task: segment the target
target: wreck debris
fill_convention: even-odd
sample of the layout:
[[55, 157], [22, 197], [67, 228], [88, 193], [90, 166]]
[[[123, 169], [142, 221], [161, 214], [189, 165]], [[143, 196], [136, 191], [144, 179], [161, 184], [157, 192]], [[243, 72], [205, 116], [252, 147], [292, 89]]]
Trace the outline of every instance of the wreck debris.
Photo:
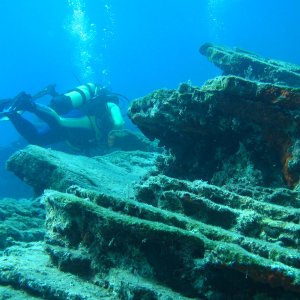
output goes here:
[[[158, 140], [168, 153], [134, 151], [126, 152], [121, 151], [94, 158], [74, 156], [34, 146], [29, 146], [13, 155], [7, 163], [7, 168], [33, 187], [38, 194], [42, 193], [46, 209], [46, 237], [43, 245], [27, 245], [35, 254], [44, 246], [57, 272], [69, 273], [71, 282], [77, 284], [83, 280], [87, 286], [77, 294], [95, 299], [98, 295], [128, 299], [225, 299], [229, 297], [239, 299], [298, 299], [300, 292], [300, 196], [299, 188], [300, 160], [299, 117], [300, 91], [299, 87], [300, 67], [263, 58], [245, 51], [206, 44], [201, 47], [201, 52], [224, 71], [225, 75], [209, 80], [202, 88], [182, 83], [177, 90], [159, 90], [134, 101], [129, 108], [129, 117], [150, 140]], [[36, 280], [25, 275], [24, 269], [14, 268], [14, 248], [8, 248], [7, 253], [12, 260], [2, 260], [0, 264], [0, 284], [18, 285], [22, 281], [26, 290], [30, 289], [39, 296], [46, 292], [53, 298], [53, 290], [68, 296], [69, 290], [48, 281], [42, 288]], [[114, 133], [114, 140], [125, 138], [119, 133]], [[145, 150], [149, 151], [148, 144], [142, 139]], [[131, 134], [125, 136], [131, 140]]]

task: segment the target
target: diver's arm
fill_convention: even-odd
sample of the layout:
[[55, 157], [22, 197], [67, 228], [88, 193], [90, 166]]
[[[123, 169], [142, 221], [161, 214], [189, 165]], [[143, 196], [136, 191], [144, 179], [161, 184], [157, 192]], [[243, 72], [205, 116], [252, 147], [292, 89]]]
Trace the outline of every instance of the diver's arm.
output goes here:
[[122, 129], [124, 125], [124, 122], [120, 108], [115, 103], [109, 102], [108, 101], [107, 106], [110, 112], [112, 118], [114, 129]]

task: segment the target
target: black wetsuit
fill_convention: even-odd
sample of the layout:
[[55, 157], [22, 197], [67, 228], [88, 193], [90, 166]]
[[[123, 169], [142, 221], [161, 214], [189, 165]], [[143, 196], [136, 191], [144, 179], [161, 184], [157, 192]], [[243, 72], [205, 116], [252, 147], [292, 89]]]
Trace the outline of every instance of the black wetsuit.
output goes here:
[[[38, 128], [20, 114], [16, 112], [10, 113], [8, 116], [11, 121], [18, 132], [31, 144], [43, 146], [52, 144], [64, 141], [68, 141], [73, 146], [85, 152], [87, 152], [89, 148], [95, 145], [97, 138], [95, 130], [96, 128], [91, 129], [85, 128], [68, 128], [61, 126], [49, 111], [49, 107], [36, 103], [33, 109], [29, 110], [29, 111], [37, 116], [46, 123], [44, 127]], [[104, 99], [96, 98], [91, 100], [81, 109], [72, 109], [66, 113], [59, 115], [65, 118], [79, 118], [85, 116], [95, 116], [97, 130], [101, 131], [101, 140], [105, 139], [108, 133], [112, 128], [111, 118], [107, 109], [107, 103]]]

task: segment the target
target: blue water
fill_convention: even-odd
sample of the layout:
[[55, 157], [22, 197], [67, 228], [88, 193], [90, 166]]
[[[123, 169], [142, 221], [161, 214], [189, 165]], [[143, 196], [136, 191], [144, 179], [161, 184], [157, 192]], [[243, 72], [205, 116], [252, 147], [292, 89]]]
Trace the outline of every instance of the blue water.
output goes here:
[[[33, 94], [49, 83], [56, 83], [58, 91], [63, 92], [76, 86], [78, 82], [95, 81], [106, 85], [132, 99], [139, 97], [159, 88], [176, 88], [180, 83], [189, 81], [195, 85], [200, 85], [221, 72], [199, 54], [198, 49], [205, 42], [213, 42], [224, 45], [240, 47], [268, 57], [288, 61], [300, 65], [300, 38], [299, 21], [300, 1], [296, 0], [275, 1], [270, 0], [138, 0], [18, 0], [0, 0], [0, 34], [1, 38], [0, 57], [0, 98], [12, 97], [23, 90]], [[0, 123], [0, 146], [6, 146], [20, 138], [8, 121]], [[0, 196], [12, 193], [12, 189], [5, 190], [1, 185]], [[1, 171], [2, 181], [7, 180], [6, 173]], [[4, 163], [1, 159], [1, 170]]]

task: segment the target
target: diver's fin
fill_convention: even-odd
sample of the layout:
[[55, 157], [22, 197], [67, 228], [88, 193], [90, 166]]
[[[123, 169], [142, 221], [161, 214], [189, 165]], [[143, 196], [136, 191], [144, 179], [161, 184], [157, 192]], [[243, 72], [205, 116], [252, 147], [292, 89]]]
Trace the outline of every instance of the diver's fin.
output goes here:
[[58, 95], [59, 95], [56, 90], [55, 88], [56, 86], [55, 84], [51, 84], [47, 86], [34, 95], [32, 97], [33, 100], [35, 100], [44, 96], [49, 95], [52, 97], [54, 97]]
[[9, 120], [9, 119], [6, 114], [5, 112], [0, 112], [0, 121], [4, 121]]
[[[0, 102], [0, 113], [2, 114], [6, 114], [10, 112], [11, 111], [18, 111], [21, 109], [18, 109], [19, 104], [27, 98], [31, 96], [23, 92], [20, 92], [16, 97], [9, 99], [1, 99]], [[1, 118], [1, 114], [0, 116]]]
[[7, 116], [7, 114], [11, 106], [12, 104], [13, 106], [14, 100], [15, 99], [0, 99], [0, 121], [5, 121], [10, 119]]
[[[5, 111], [4, 112], [0, 112], [0, 121], [9, 121], [9, 117], [8, 116], [9, 112]], [[22, 115], [24, 112], [25, 111], [17, 111], [17, 113]]]
[[0, 99], [0, 112], [1, 112], [8, 108], [14, 101], [15, 100], [10, 98], [8, 99]]
[[34, 101], [44, 96], [49, 95], [53, 97], [57, 96], [58, 94], [55, 89], [55, 84], [50, 84], [37, 93], [33, 96], [30, 95], [24, 92], [20, 92], [18, 95], [13, 98], [7, 99], [0, 99], [0, 121], [7, 120], [7, 115], [11, 112], [16, 112], [20, 114], [21, 114], [25, 111], [31, 111], [32, 106], [34, 106]]

